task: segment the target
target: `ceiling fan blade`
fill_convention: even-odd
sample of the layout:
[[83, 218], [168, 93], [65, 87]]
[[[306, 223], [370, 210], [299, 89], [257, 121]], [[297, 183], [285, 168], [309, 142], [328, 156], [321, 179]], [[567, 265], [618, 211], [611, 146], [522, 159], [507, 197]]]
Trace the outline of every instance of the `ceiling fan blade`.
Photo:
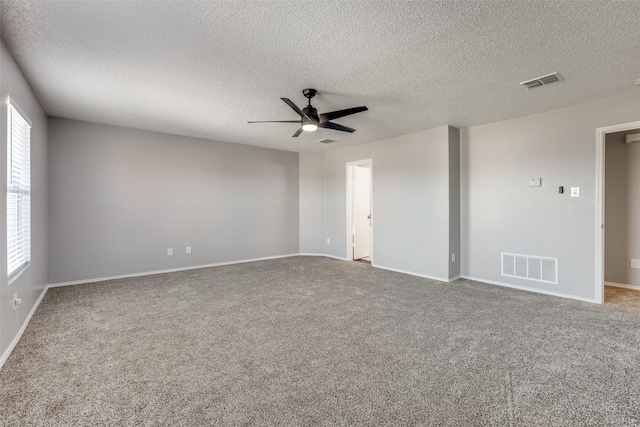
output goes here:
[[356, 107], [325, 113], [319, 115], [319, 119], [320, 123], [328, 122], [328, 121], [343, 117], [364, 111], [366, 111], [369, 109], [365, 106]]
[[293, 135], [292, 137], [298, 137], [303, 131], [302, 127], [301, 129], [300, 127]]
[[311, 120], [308, 116], [293, 103], [290, 99], [286, 98], [280, 98], [288, 105], [298, 114], [302, 117], [304, 117], [310, 120]]
[[289, 120], [287, 121], [249, 121], [246, 123], [300, 123], [300, 120]]
[[323, 122], [325, 123], [321, 123], [318, 125], [320, 128], [324, 128], [331, 129], [346, 132], [352, 133], [355, 132], [355, 129], [351, 128], [345, 126], [330, 122]]

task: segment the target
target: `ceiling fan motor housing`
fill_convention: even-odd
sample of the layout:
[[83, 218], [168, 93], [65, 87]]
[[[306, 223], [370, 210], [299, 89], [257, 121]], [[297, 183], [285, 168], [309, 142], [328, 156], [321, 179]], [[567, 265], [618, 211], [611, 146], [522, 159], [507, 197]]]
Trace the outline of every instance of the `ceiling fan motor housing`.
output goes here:
[[[319, 121], [319, 117], [317, 111], [317, 109], [309, 105], [302, 110], [310, 119], [317, 124]], [[309, 121], [304, 117], [302, 117], [302, 122]]]

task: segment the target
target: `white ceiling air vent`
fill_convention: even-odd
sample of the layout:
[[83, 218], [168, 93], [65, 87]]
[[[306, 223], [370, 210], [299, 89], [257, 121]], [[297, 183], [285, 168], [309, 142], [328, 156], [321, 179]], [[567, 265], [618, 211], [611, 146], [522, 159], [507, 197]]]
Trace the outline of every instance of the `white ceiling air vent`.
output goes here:
[[561, 80], [559, 74], [556, 72], [526, 81], [520, 83], [520, 85], [529, 89], [540, 86], [560, 81]]
[[319, 143], [328, 144], [336, 141], [329, 139], [325, 138], [325, 139], [318, 140], [317, 142]]

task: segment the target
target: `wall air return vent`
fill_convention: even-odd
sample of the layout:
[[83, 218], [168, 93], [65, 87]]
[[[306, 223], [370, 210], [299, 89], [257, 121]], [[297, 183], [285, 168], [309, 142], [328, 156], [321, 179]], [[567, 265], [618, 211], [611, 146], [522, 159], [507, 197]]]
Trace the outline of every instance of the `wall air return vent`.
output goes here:
[[526, 81], [520, 83], [520, 85], [529, 89], [540, 86], [560, 81], [559, 73], [555, 72], [550, 74]]
[[558, 276], [557, 272], [558, 266], [557, 258], [541, 257], [507, 253], [502, 253], [501, 268], [503, 276], [512, 277], [554, 284], [558, 283]]

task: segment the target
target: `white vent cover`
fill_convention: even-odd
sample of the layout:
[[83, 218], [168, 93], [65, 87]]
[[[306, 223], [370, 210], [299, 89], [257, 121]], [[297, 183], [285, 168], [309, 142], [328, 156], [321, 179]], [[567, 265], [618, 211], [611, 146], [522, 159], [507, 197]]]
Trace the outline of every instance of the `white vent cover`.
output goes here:
[[540, 86], [560, 81], [559, 73], [555, 72], [550, 74], [526, 81], [520, 83], [520, 85], [529, 89]]
[[537, 281], [554, 284], [558, 284], [557, 271], [558, 267], [557, 258], [553, 258], [506, 253], [502, 253], [501, 256], [502, 275], [505, 276]]
[[327, 138], [319, 140], [316, 142], [326, 144], [334, 142], [334, 140], [328, 139]]

